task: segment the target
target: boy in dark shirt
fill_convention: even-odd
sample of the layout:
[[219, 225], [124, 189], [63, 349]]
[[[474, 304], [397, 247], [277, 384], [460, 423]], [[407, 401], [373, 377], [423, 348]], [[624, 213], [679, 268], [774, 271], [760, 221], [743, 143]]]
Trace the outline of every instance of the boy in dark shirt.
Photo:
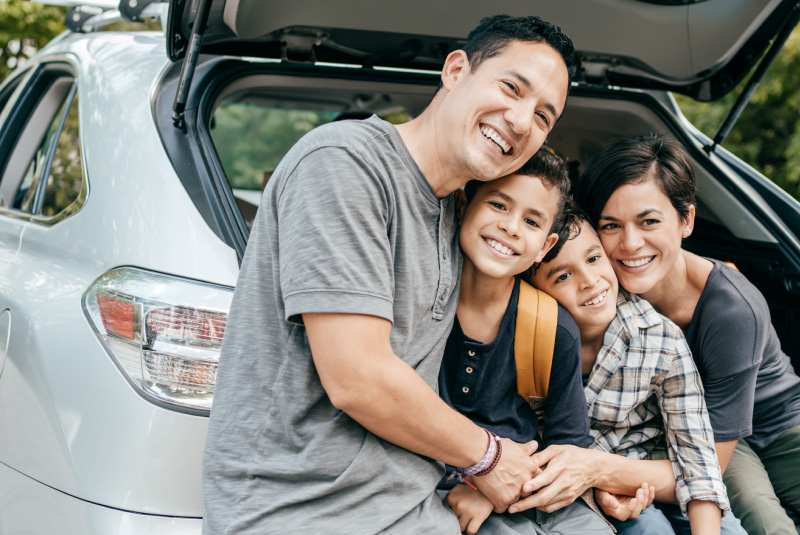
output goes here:
[[[592, 444], [580, 371], [580, 333], [573, 319], [563, 307], [558, 307], [558, 321], [548, 393], [543, 406], [544, 425], [541, 434], [536, 413], [517, 392], [514, 350], [515, 328], [521, 274], [541, 259], [557, 242], [569, 181], [560, 159], [543, 147], [516, 173], [493, 181], [468, 183], [460, 199], [460, 245], [465, 257], [456, 320], [448, 339], [439, 376], [440, 395], [447, 403], [485, 429], [518, 442], [541, 440], [541, 447], [555, 443], [586, 447]], [[609, 525], [580, 500], [553, 513], [532, 510], [516, 514], [491, 514], [494, 508], [490, 501], [468, 484], [452, 486], [444, 501], [458, 515], [461, 530], [474, 535], [481, 527], [481, 533], [611, 533]]]

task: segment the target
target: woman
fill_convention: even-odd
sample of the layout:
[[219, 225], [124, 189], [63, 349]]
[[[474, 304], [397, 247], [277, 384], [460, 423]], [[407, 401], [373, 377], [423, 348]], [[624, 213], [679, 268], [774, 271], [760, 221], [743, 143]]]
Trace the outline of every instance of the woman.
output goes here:
[[684, 331], [704, 383], [706, 401], [715, 435], [716, 447], [733, 511], [750, 535], [781, 533], [796, 535], [795, 527], [786, 510], [800, 514], [800, 383], [800, 379], [793, 370], [788, 356], [782, 352], [764, 297], [741, 273], [719, 261], [701, 257], [682, 249], [682, 240], [692, 233], [695, 215], [695, 177], [691, 164], [679, 144], [666, 138], [652, 136], [619, 141], [602, 152], [581, 177], [575, 192], [577, 202], [595, 224], [605, 250], [610, 259], [622, 287], [645, 298], [660, 313], [673, 321]]

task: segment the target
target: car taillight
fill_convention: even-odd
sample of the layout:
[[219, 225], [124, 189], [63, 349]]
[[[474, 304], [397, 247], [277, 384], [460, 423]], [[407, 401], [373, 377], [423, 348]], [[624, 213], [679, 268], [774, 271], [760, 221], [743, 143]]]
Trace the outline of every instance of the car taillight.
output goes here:
[[117, 268], [106, 273], [96, 280], [84, 294], [83, 307], [95, 330], [115, 362], [134, 386], [149, 399], [185, 410], [207, 412], [211, 408], [218, 361], [233, 289], [160, 274], [134, 268]]

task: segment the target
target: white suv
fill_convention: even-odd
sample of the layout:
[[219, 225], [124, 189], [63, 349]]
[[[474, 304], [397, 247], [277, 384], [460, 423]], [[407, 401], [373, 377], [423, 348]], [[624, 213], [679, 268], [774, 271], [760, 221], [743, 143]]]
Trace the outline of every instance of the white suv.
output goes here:
[[[616, 137], [656, 132], [673, 136], [686, 146], [698, 173], [698, 221], [688, 249], [735, 263], [766, 296], [784, 348], [798, 367], [800, 351], [800, 205], [751, 168], [698, 132], [683, 118], [668, 90], [710, 101], [734, 88], [771, 46], [778, 47], [800, 16], [796, 0], [506, 0], [499, 3], [407, 0], [393, 3], [356, 1], [174, 0], [167, 5], [149, 0], [96, 1], [67, 15], [73, 30], [56, 39], [0, 85], [0, 533], [134, 534], [199, 533], [203, 513], [200, 463], [219, 350], [233, 288], [262, 189], [283, 154], [303, 134], [321, 123], [377, 114], [396, 123], [410, 119], [426, 106], [437, 86], [439, 65], [483, 16], [504, 12], [515, 15], [537, 14], [563, 27], [584, 55], [582, 82], [573, 85], [565, 113], [548, 142], [568, 160], [571, 173], [579, 173], [602, 143]], [[121, 15], [131, 20], [160, 16], [165, 32], [93, 32]]]

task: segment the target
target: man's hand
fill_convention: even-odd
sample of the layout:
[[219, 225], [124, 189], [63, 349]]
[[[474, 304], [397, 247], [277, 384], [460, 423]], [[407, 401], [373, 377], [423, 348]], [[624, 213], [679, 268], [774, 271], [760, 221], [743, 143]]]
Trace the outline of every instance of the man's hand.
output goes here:
[[542, 472], [523, 485], [523, 495], [528, 497], [513, 504], [508, 508], [511, 513], [534, 508], [550, 513], [562, 508], [572, 503], [588, 489], [594, 486], [593, 474], [597, 471], [592, 460], [594, 456], [594, 451], [570, 445], [553, 445], [540, 452], [533, 455], [532, 459], [538, 467], [546, 465]]
[[594, 493], [595, 501], [605, 514], [621, 521], [638, 518], [642, 511], [651, 505], [655, 498], [655, 487], [649, 486], [645, 481], [634, 496], [619, 495], [610, 493], [601, 489], [595, 488]]
[[496, 467], [488, 475], [469, 478], [474, 484], [495, 506], [495, 512], [504, 512], [509, 504], [516, 502], [520, 498], [522, 486], [540, 472], [539, 466], [532, 457], [538, 446], [537, 441], [532, 441], [526, 444], [520, 444], [507, 439], [501, 439], [502, 445], [502, 454]]
[[458, 519], [461, 531], [473, 535], [475, 534], [494, 509], [493, 503], [480, 492], [465, 485], [456, 485], [445, 497], [444, 502], [456, 515]]

